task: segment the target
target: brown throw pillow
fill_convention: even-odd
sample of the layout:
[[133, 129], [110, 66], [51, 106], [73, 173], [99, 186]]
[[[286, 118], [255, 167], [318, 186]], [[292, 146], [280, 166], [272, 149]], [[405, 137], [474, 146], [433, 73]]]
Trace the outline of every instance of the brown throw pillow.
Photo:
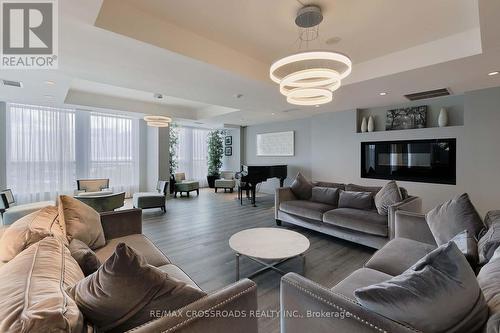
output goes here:
[[456, 235], [464, 230], [468, 230], [470, 235], [477, 238], [479, 234], [484, 227], [484, 225], [478, 213], [469, 198], [468, 194], [464, 193], [438, 206], [426, 214], [426, 220], [437, 244], [440, 245], [447, 243], [449, 241]]
[[68, 290], [87, 319], [102, 330], [124, 331], [129, 328], [137, 326], [151, 319], [149, 313], [150, 309], [172, 310], [177, 309], [205, 295], [206, 294], [170, 277], [159, 269], [147, 264], [145, 258], [123, 243], [117, 245], [114, 254], [94, 273], [82, 280], [76, 285]]
[[291, 190], [296, 197], [301, 200], [308, 200], [311, 198], [313, 185], [299, 172], [296, 177], [291, 186], [290, 185]]
[[26, 249], [0, 268], [0, 298], [1, 302], [0, 311], [0, 332], [83, 332], [83, 317], [76, 304], [64, 290], [72, 286], [85, 277], [64, 243], [59, 239], [52, 237], [47, 237]]
[[61, 224], [65, 226], [67, 236], [69, 241], [73, 239], [78, 239], [82, 241], [86, 244], [93, 250], [105, 246], [105, 241], [104, 232], [101, 223], [99, 213], [89, 206], [69, 196], [60, 195], [58, 203], [60, 219], [63, 220]]
[[58, 238], [63, 241], [66, 241], [66, 237], [58, 220], [58, 209], [54, 206], [49, 206], [25, 216], [15, 222], [5, 230], [0, 241], [0, 261], [7, 262], [11, 260], [29, 246], [48, 236], [53, 236]]
[[69, 245], [69, 249], [73, 257], [77, 262], [82, 270], [85, 276], [87, 276], [95, 272], [101, 265], [101, 263], [94, 251], [89, 248], [87, 244], [77, 239], [73, 239]]

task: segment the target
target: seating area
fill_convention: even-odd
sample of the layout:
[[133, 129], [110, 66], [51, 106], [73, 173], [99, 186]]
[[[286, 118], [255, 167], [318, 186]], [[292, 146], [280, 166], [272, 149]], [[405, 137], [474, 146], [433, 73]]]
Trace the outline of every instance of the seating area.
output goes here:
[[0, 332], [143, 333], [324, 333], [500, 333], [500, 129], [500, 0], [343, 1], [335, 0], [300, 1], [226, 0], [213, 1], [103, 0], [0, 0], [0, 287]]

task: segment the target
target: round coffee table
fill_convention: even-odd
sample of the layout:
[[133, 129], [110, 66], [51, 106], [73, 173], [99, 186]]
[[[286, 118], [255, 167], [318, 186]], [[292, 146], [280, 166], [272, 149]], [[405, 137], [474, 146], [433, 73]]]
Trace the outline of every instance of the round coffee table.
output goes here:
[[281, 270], [276, 266], [298, 256], [302, 257], [303, 267], [303, 272], [305, 268], [305, 258], [304, 253], [308, 250], [310, 243], [306, 237], [296, 232], [284, 229], [276, 228], [254, 228], [241, 231], [233, 235], [229, 240], [229, 245], [236, 253], [236, 281], [240, 279], [239, 257], [242, 255], [264, 266], [264, 267], [248, 276], [250, 278], [258, 274], [268, 270], [273, 270], [283, 275], [287, 273]]

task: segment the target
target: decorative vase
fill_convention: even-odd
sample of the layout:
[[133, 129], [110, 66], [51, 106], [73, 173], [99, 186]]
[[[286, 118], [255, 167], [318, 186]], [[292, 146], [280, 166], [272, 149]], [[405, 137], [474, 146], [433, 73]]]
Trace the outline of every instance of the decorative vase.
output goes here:
[[446, 127], [448, 124], [448, 113], [446, 108], [441, 108], [438, 119], [438, 123], [439, 127]]
[[361, 132], [363, 133], [367, 132], [367, 122], [366, 117], [364, 117], [362, 118], [361, 127]]
[[371, 115], [368, 120], [368, 123], [367, 128], [368, 132], [373, 132], [374, 130], [374, 119]]

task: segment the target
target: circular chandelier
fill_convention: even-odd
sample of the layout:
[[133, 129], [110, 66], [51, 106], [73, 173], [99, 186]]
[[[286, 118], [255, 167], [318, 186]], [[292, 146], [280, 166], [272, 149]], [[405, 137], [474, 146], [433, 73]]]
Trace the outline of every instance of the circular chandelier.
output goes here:
[[168, 127], [172, 120], [170, 117], [162, 116], [155, 116], [149, 115], [144, 117], [144, 119], [149, 127]]
[[[287, 97], [287, 103], [298, 105], [318, 105], [328, 103], [333, 100], [333, 92], [340, 88], [342, 79], [346, 78], [351, 73], [352, 67], [352, 62], [349, 57], [338, 52], [324, 51], [303, 51], [280, 59], [273, 63], [270, 68], [270, 76], [271, 80], [280, 85], [280, 93]], [[300, 29], [299, 36], [301, 43], [304, 41], [308, 43], [319, 36], [319, 32], [318, 27], [323, 18], [320, 7], [314, 6], [305, 6], [299, 10], [295, 22]]]

